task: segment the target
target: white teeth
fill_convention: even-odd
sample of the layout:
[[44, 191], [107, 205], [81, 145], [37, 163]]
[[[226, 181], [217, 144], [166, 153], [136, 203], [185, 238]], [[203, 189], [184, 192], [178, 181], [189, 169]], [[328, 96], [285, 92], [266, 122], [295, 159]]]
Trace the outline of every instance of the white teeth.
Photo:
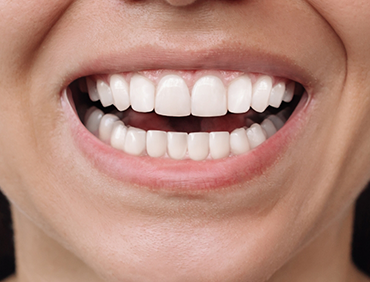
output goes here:
[[294, 95], [295, 87], [295, 82], [290, 82], [286, 87], [286, 89], [283, 97], [283, 101], [286, 102], [291, 102], [292, 99]]
[[124, 151], [129, 154], [137, 156], [141, 155], [145, 152], [146, 144], [146, 131], [137, 128], [131, 127], [129, 127], [127, 131], [124, 146]]
[[157, 131], [151, 130], [147, 132], [147, 134], [146, 149], [149, 156], [154, 157], [161, 157], [165, 155], [167, 147], [167, 133], [163, 131]]
[[265, 119], [261, 124], [262, 130], [263, 128], [267, 135], [266, 137], [269, 138], [274, 135], [277, 131], [274, 125], [271, 120], [267, 119]]
[[243, 113], [247, 112], [250, 108], [252, 93], [252, 86], [251, 79], [246, 75], [244, 75], [231, 82], [228, 88], [228, 110], [233, 113]]
[[285, 91], [285, 83], [281, 82], [277, 84], [272, 88], [269, 100], [269, 105], [276, 108], [279, 108], [282, 102]]
[[250, 147], [248, 139], [246, 134], [246, 130], [242, 128], [238, 128], [240, 129], [235, 129], [230, 135], [230, 146], [232, 154], [236, 155], [243, 154], [249, 151]]
[[186, 154], [188, 146], [187, 140], [188, 138], [188, 134], [183, 132], [168, 132], [167, 134], [168, 148], [168, 155], [173, 159], [175, 159], [180, 160], [184, 158]]
[[102, 118], [100, 122], [99, 129], [99, 137], [101, 141], [107, 142], [110, 140], [113, 127], [114, 124], [118, 119], [119, 121], [118, 117], [112, 114], [105, 114]]
[[193, 160], [200, 161], [206, 159], [209, 153], [209, 133], [201, 132], [197, 132], [195, 133], [190, 133], [188, 136], [188, 151], [189, 157]]
[[125, 139], [127, 132], [127, 128], [122, 121], [116, 121], [113, 126], [110, 142], [112, 147], [113, 147], [120, 150], [124, 150]]
[[94, 102], [99, 100], [99, 95], [97, 89], [96, 84], [91, 78], [87, 77], [86, 79], [87, 89], [88, 87], [88, 92], [90, 100]]
[[[100, 100], [104, 108], [113, 104], [121, 112], [131, 106], [136, 112], [150, 112], [154, 109], [157, 114], [165, 116], [180, 117], [191, 115], [202, 117], [213, 117], [222, 116], [229, 112], [238, 114], [245, 113], [251, 108], [258, 112], [264, 112], [269, 105], [278, 108], [283, 101], [288, 102], [292, 100], [295, 89], [295, 82], [288, 83], [280, 82], [273, 86], [273, 78], [265, 75], [259, 77], [253, 86], [249, 75], [239, 76], [228, 85], [227, 92], [222, 80], [218, 77], [213, 75], [206, 75], [197, 80], [192, 88], [191, 95], [185, 79], [178, 75], [167, 75], [161, 78], [157, 86], [150, 80], [142, 75], [134, 73], [129, 84], [123, 75], [114, 74], [109, 77], [109, 85], [101, 79], [95, 80], [86, 77], [86, 84], [83, 80], [79, 81], [80, 91], [87, 90], [92, 101]], [[84, 122], [86, 128], [104, 142], [119, 150], [135, 156], [146, 155], [157, 158], [162, 157], [168, 157], [178, 160], [188, 158], [199, 161], [209, 158], [216, 159], [227, 158], [230, 154], [235, 155], [243, 154], [258, 146], [276, 133], [284, 125], [292, 109], [281, 110], [277, 115], [269, 115], [260, 125], [252, 121], [250, 115], [240, 116], [240, 122], [244, 119], [244, 123], [249, 129], [239, 128], [230, 133], [226, 131], [216, 132], [195, 132], [188, 134], [184, 132], [168, 132], [156, 130], [145, 131], [134, 127], [128, 127], [114, 114], [105, 114], [99, 109], [92, 107], [85, 113]], [[117, 114], [126, 122], [124, 114]], [[204, 125], [205, 119], [199, 123]]]
[[224, 85], [220, 78], [213, 76], [209, 75], [201, 78], [196, 82], [192, 90], [191, 107], [192, 115], [201, 117], [222, 116], [227, 113], [227, 107], [226, 90]]
[[161, 79], [157, 87], [157, 91], [155, 105], [155, 113], [166, 116], [173, 116], [177, 117], [186, 116], [190, 115], [191, 107], [189, 90], [184, 80], [180, 77], [176, 75], [167, 75]]
[[264, 111], [268, 107], [270, 94], [271, 93], [272, 85], [272, 78], [269, 76], [261, 76], [257, 81], [253, 87], [253, 93], [252, 97], [251, 106], [254, 110], [260, 113]]
[[279, 130], [283, 127], [284, 123], [284, 121], [280, 120], [282, 119], [275, 115], [272, 115], [268, 116], [268, 118], [274, 125], [277, 130]]
[[99, 96], [101, 104], [105, 107], [112, 105], [114, 102], [112, 92], [110, 87], [108, 84], [101, 80], [98, 80], [97, 83], [97, 89]]
[[266, 141], [266, 138], [260, 125], [255, 123], [251, 127], [246, 130], [246, 132], [249, 142], [251, 149], [255, 148], [256, 147], [265, 141]]
[[151, 112], [154, 108], [155, 85], [148, 79], [140, 75], [136, 74], [131, 78], [130, 85], [130, 95], [131, 105], [134, 110], [138, 112]]
[[130, 106], [129, 91], [128, 83], [126, 81], [121, 75], [112, 75], [110, 78], [110, 86], [112, 93], [115, 107], [120, 111], [124, 111], [125, 110]]
[[210, 154], [213, 159], [218, 159], [227, 157], [230, 153], [230, 136], [229, 132], [211, 132], [209, 135], [209, 142]]
[[89, 131], [95, 135], [97, 135], [99, 128], [100, 122], [102, 118], [104, 115], [103, 111], [100, 110], [95, 107], [91, 107], [86, 113], [84, 121], [85, 126]]

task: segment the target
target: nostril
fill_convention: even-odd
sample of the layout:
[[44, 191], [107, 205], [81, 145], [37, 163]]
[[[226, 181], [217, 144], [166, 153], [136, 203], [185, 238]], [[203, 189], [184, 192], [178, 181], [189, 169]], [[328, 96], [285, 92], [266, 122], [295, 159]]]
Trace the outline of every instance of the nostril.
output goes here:
[[166, 0], [170, 5], [175, 6], [186, 6], [194, 3], [197, 0]]

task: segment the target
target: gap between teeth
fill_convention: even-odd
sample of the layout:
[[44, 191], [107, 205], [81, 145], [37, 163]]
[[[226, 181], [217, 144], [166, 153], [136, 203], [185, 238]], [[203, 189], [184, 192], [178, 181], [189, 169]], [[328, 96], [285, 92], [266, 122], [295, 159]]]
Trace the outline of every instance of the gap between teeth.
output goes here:
[[228, 157], [232, 155], [238, 155], [243, 154], [258, 146], [272, 136], [286, 123], [284, 110], [276, 115], [271, 115], [264, 120], [261, 124], [255, 123], [248, 128], [239, 128], [230, 133], [228, 132], [196, 132], [192, 133], [178, 132], [168, 132], [156, 130], [145, 131], [141, 129], [133, 127], [128, 127], [116, 116], [112, 114], [105, 114], [99, 109], [92, 107], [86, 112], [84, 123], [87, 129], [102, 141], [117, 149], [125, 152], [131, 155], [139, 156], [146, 155], [157, 158], [162, 157], [167, 157], [178, 160], [189, 158], [193, 160], [199, 161], [207, 159], [219, 159]]
[[109, 77], [109, 84], [101, 79], [93, 80], [93, 77], [86, 77], [86, 83], [80, 79], [80, 90], [83, 92], [88, 92], [89, 96], [92, 101], [100, 101], [104, 108], [113, 105], [120, 111], [123, 111], [130, 107], [137, 112], [150, 112], [154, 110], [158, 115], [178, 117], [192, 115], [202, 117], [212, 117], [225, 115], [228, 111], [232, 113], [245, 113], [251, 108], [257, 112], [262, 113], [269, 106], [279, 108], [282, 102], [291, 102], [295, 91], [295, 82], [291, 81], [285, 82], [281, 81], [273, 84], [274, 80], [272, 76], [262, 75], [253, 83], [249, 75], [245, 74], [233, 79], [226, 87], [220, 78], [214, 75], [206, 75], [199, 78], [194, 84], [190, 90], [184, 79], [181, 76], [173, 74], [166, 75], [160, 79], [157, 86], [149, 79], [142, 75], [134, 73], [128, 83], [123, 75], [115, 74]]

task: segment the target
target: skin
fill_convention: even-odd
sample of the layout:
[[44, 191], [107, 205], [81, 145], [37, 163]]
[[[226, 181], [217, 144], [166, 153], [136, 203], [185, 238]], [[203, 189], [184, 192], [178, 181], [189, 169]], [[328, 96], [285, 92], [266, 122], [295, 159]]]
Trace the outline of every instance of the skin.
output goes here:
[[[370, 51], [370, 2], [365, 0], [255, 1], [135, 1], [7, 0], [0, 3], [0, 82], [1, 88], [0, 119], [0, 187], [12, 203], [17, 257], [17, 275], [6, 281], [291, 281], [370, 281], [351, 264], [350, 248], [354, 201], [370, 179], [370, 113]], [[307, 84], [314, 95], [298, 133], [292, 139], [288, 148], [273, 167], [260, 176], [223, 190], [200, 194], [195, 197], [159, 193], [112, 178], [95, 168], [80, 152], [72, 140], [69, 121], [60, 101], [60, 95], [71, 72], [78, 68], [79, 64], [118, 50], [124, 63], [131, 60], [124, 52], [149, 43], [175, 51], [189, 45], [188, 52], [203, 53], [215, 47], [238, 43], [249, 48], [265, 48], [271, 41], [276, 48], [272, 51], [285, 56], [310, 73]], [[119, 66], [107, 67], [107, 73], [122, 70]], [[153, 59], [143, 48], [149, 64]], [[259, 72], [257, 63], [249, 70]], [[172, 67], [168, 61], [161, 68]]]

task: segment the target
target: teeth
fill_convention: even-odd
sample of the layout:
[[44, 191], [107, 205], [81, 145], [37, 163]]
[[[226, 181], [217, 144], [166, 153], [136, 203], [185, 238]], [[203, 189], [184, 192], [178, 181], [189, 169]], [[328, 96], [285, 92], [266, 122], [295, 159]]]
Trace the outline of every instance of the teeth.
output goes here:
[[[105, 108], [113, 104], [121, 112], [131, 107], [138, 112], [150, 112], [154, 110], [159, 115], [174, 117], [182, 117], [192, 115], [202, 117], [216, 117], [225, 115], [228, 111], [235, 114], [246, 113], [251, 108], [260, 113], [270, 106], [278, 108], [283, 101], [290, 102], [294, 96], [295, 88], [295, 82], [279, 82], [273, 85], [273, 78], [266, 75], [261, 75], [253, 85], [249, 75], [242, 75], [231, 81], [227, 88], [219, 77], [214, 75], [207, 75], [198, 79], [190, 91], [186, 81], [189, 78], [171, 74], [162, 77], [159, 81], [157, 86], [149, 79], [142, 75], [133, 74], [129, 83], [123, 75], [114, 74], [109, 77], [109, 85], [102, 79], [87, 78], [78, 82], [81, 93], [87, 91], [92, 101], [99, 100]], [[125, 114], [116, 112], [118, 116], [111, 114], [104, 114], [99, 108], [93, 107], [86, 111], [84, 122], [86, 128], [104, 142], [109, 144], [114, 148], [135, 156], [146, 155], [156, 158], [167, 157], [178, 160], [189, 159], [200, 161], [208, 158], [219, 159], [234, 155], [244, 154], [258, 146], [276, 133], [285, 123], [291, 112], [290, 108], [283, 109], [276, 115], [270, 115], [260, 124], [254, 123], [253, 118], [254, 113], [240, 117], [234, 116], [241, 123], [244, 118], [244, 123], [247, 128], [239, 128], [230, 133], [225, 131], [187, 133], [183, 132], [168, 132], [156, 130], [145, 131], [138, 128], [126, 126], [122, 120], [126, 123]], [[208, 120], [204, 119], [201, 124]]]
[[173, 159], [181, 160], [181, 159], [185, 158], [188, 146], [188, 135], [187, 133], [179, 132], [169, 132], [167, 133], [168, 149], [168, 155]]
[[126, 127], [124, 123], [116, 116], [112, 114], [105, 114], [99, 109], [92, 107], [87, 112], [85, 116], [85, 122], [87, 129], [99, 136], [102, 141], [108, 143], [113, 147], [129, 154], [138, 156], [147, 154], [148, 156], [157, 158], [167, 156], [173, 159], [180, 160], [187, 157], [193, 160], [199, 161], [207, 159], [209, 156], [213, 159], [227, 158], [230, 154], [237, 155], [243, 154], [258, 146], [276, 133], [278, 129], [284, 125], [284, 121], [277, 115], [272, 115], [265, 119], [260, 125], [256, 123], [252, 124], [248, 129], [240, 128], [236, 129], [230, 134], [226, 131], [206, 133], [207, 132], [195, 132], [188, 134], [184, 132], [169, 132], [154, 130], [145, 131], [141, 129], [132, 127]]
[[120, 75], [112, 75], [110, 78], [110, 85], [113, 97], [115, 107], [120, 111], [124, 111], [125, 110], [130, 106], [129, 91], [128, 84], [124, 78]]
[[242, 128], [238, 128], [240, 129], [235, 129], [230, 135], [230, 141], [231, 153], [235, 155], [238, 155], [243, 154], [249, 151], [250, 147], [248, 139], [246, 134], [246, 130]]
[[290, 82], [286, 87], [286, 89], [283, 97], [283, 101], [286, 102], [291, 102], [292, 99], [294, 95], [295, 87], [295, 82]]
[[283, 100], [283, 98], [285, 91], [285, 83], [281, 82], [277, 84], [272, 88], [269, 100], [269, 105], [275, 107], [275, 108], [279, 108]]
[[191, 95], [188, 87], [184, 79], [178, 75], [166, 75], [159, 82], [156, 87], [150, 79], [138, 74], [134, 74], [131, 79], [130, 85], [122, 75], [115, 74], [110, 77], [110, 86], [99, 78], [96, 83], [89, 77], [86, 78], [86, 85], [83, 80], [79, 81], [80, 92], [84, 92], [87, 88], [91, 100], [94, 101], [100, 100], [103, 106], [107, 107], [113, 104], [120, 111], [126, 110], [130, 105], [136, 112], [150, 112], [154, 110], [158, 115], [179, 117], [191, 115], [202, 117], [214, 117], [226, 115], [228, 109], [230, 113], [245, 113], [251, 108], [260, 113], [266, 110], [269, 105], [276, 108], [280, 107], [282, 101], [290, 102], [294, 96], [295, 86], [295, 82], [289, 82], [286, 86], [286, 82], [280, 82], [273, 86], [273, 81], [272, 77], [266, 75], [260, 76], [253, 86], [249, 75], [242, 75], [230, 82], [226, 92], [225, 86], [221, 79], [213, 75], [206, 75], [197, 80], [192, 88]]
[[127, 130], [124, 146], [124, 151], [129, 154], [137, 156], [141, 155], [144, 153], [146, 146], [146, 131], [137, 128], [131, 127]]
[[209, 135], [209, 145], [211, 157], [214, 159], [218, 159], [228, 157], [230, 153], [230, 136], [229, 132], [211, 132]]
[[222, 116], [227, 113], [227, 107], [226, 90], [224, 85], [222, 81], [218, 77], [209, 75], [201, 78], [196, 82], [192, 90], [191, 107], [192, 115], [197, 116], [203, 117]]
[[155, 86], [150, 80], [140, 75], [136, 74], [131, 78], [130, 87], [130, 94], [131, 106], [135, 111], [140, 112], [149, 112], [153, 111], [154, 107]]
[[283, 126], [284, 125], [284, 121], [279, 118], [278, 116], [274, 115], [270, 115], [268, 118], [274, 125], [276, 129], [276, 130], [280, 130]]
[[165, 155], [167, 147], [167, 133], [163, 131], [157, 131], [151, 130], [147, 132], [147, 134], [146, 149], [149, 156], [154, 157], [161, 157]]
[[122, 121], [116, 121], [113, 126], [110, 142], [112, 147], [123, 151], [124, 149], [125, 140], [127, 132], [127, 128]]
[[119, 120], [118, 117], [112, 114], [105, 114], [101, 119], [99, 127], [99, 137], [101, 141], [107, 142], [110, 140], [113, 127], [114, 123]]
[[274, 135], [277, 131], [275, 126], [272, 122], [271, 120], [267, 119], [265, 119], [261, 124], [262, 130], [263, 128], [267, 135], [266, 137], [269, 138]]
[[251, 106], [254, 110], [260, 113], [262, 113], [268, 107], [270, 94], [272, 89], [272, 78], [269, 76], [263, 76], [258, 79], [253, 88], [253, 93], [252, 97]]
[[103, 111], [100, 110], [95, 107], [91, 107], [86, 113], [84, 121], [85, 126], [89, 131], [95, 135], [97, 135], [99, 128], [100, 122], [102, 118], [104, 115]]
[[158, 85], [157, 90], [155, 105], [155, 113], [166, 116], [173, 116], [177, 117], [186, 116], [190, 115], [191, 108], [190, 101], [190, 95], [189, 90], [184, 80], [180, 77], [176, 75], [167, 75], [161, 79]]
[[252, 84], [250, 79], [246, 74], [234, 80], [229, 86], [228, 91], [228, 110], [233, 113], [243, 113], [247, 112], [250, 108], [252, 92]]
[[251, 127], [246, 130], [247, 138], [248, 136], [249, 143], [252, 149], [263, 143], [266, 139], [265, 135], [260, 125], [255, 123]]
[[194, 160], [199, 161], [206, 159], [209, 153], [209, 133], [201, 132], [197, 132], [195, 133], [190, 133], [188, 136], [188, 152], [190, 159]]
[[108, 84], [101, 80], [98, 80], [97, 83], [97, 89], [100, 100], [102, 105], [105, 107], [112, 105], [114, 102], [112, 92], [110, 87]]
[[90, 100], [95, 102], [99, 100], [99, 97], [97, 89], [96, 84], [91, 78], [87, 77], [86, 80], [87, 87]]

